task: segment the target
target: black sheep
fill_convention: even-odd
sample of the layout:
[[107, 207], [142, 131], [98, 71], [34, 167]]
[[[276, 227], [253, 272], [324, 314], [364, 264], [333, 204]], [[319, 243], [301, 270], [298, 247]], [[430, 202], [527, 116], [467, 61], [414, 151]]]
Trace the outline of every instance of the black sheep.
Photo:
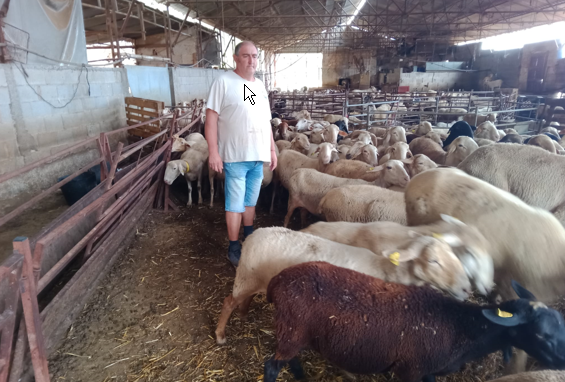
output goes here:
[[[79, 175], [66, 184], [61, 187], [61, 190], [68, 205], [71, 206], [87, 194], [101, 182], [101, 165], [96, 165], [85, 172]], [[68, 175], [56, 179], [58, 183], [69, 176]], [[110, 165], [108, 162], [107, 165], [108, 170], [110, 169]]]
[[296, 357], [303, 348], [312, 348], [332, 363], [349, 372], [363, 374], [393, 372], [402, 382], [435, 381], [435, 375], [445, 375], [458, 371], [467, 362], [478, 359], [499, 350], [509, 355], [512, 347], [522, 349], [549, 368], [565, 368], [565, 322], [561, 314], [537, 301], [531, 293], [514, 281], [512, 286], [520, 299], [505, 302], [499, 305], [483, 306], [461, 302], [443, 295], [429, 287], [417, 287], [385, 282], [373, 277], [323, 262], [309, 262], [287, 268], [270, 281], [266, 297], [275, 305], [277, 348], [274, 357], [265, 363], [264, 382], [274, 382], [281, 368], [288, 362], [296, 379], [304, 375]]
[[334, 122], [334, 125], [338, 126], [339, 130], [346, 132], [348, 135], [349, 133], [348, 128], [345, 122], [346, 121], [341, 120]]
[[452, 125], [448, 132], [448, 136], [444, 142], [443, 147], [446, 148], [452, 141], [461, 136], [466, 136], [474, 138], [474, 132], [473, 134], [474, 129], [465, 121], [459, 121]]

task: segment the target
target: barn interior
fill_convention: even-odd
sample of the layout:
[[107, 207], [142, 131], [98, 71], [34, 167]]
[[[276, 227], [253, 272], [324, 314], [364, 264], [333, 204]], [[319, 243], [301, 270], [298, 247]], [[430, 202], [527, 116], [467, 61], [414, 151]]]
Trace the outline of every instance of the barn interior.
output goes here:
[[[536, 294], [554, 288], [543, 296], [544, 309], [565, 313], [565, 288], [557, 276], [542, 271], [543, 266], [562, 276], [565, 252], [565, 129], [565, 0], [541, 0], [2, 0], [0, 15], [0, 382], [63, 381], [268, 381], [263, 369], [280, 345], [275, 308], [262, 291], [254, 296], [248, 313], [233, 314], [227, 326], [227, 343], [221, 345], [215, 328], [237, 280], [236, 268], [226, 257], [229, 242], [225, 223], [225, 178], [209, 169], [207, 143], [203, 160], [196, 165], [183, 159], [192, 148], [191, 136], [206, 141], [208, 99], [212, 85], [237, 67], [237, 44], [251, 40], [258, 51], [254, 78], [264, 84], [272, 119], [266, 125], [276, 147], [278, 166], [273, 172], [265, 161], [254, 228], [285, 227], [290, 236], [319, 222], [391, 222], [416, 226], [408, 202], [414, 177], [459, 169], [481, 184], [489, 183], [502, 193], [498, 205], [485, 195], [466, 216], [463, 207], [451, 211], [454, 217], [479, 230], [494, 262], [494, 291], [485, 297], [476, 288], [469, 296], [470, 304], [486, 305], [500, 302], [505, 271]], [[307, 345], [298, 356], [309, 381], [409, 381], [392, 364], [376, 372], [360, 373], [341, 367]], [[514, 373], [499, 348], [445, 375], [436, 369], [439, 382], [487, 382]], [[292, 202], [293, 168], [312, 167], [336, 185], [298, 185], [293, 189], [317, 191], [316, 202]], [[499, 382], [565, 382], [565, 371], [548, 376], [535, 373], [549, 368], [532, 353], [516, 378]], [[352, 189], [335, 211], [323, 207], [331, 192], [359, 186], [377, 190], [367, 203], [361, 189]], [[362, 174], [355, 176], [325, 170], [349, 161], [357, 163]], [[383, 180], [389, 162], [394, 160], [404, 180]], [[461, 195], [444, 198], [445, 204], [474, 193], [472, 186], [460, 185]], [[277, 381], [296, 381], [292, 368], [281, 368]], [[180, 163], [188, 168], [167, 183], [168, 170]], [[501, 153], [510, 146], [529, 153], [504, 158]], [[309, 164], [297, 166], [288, 152], [300, 153]], [[478, 171], [469, 163], [492, 160]], [[202, 165], [202, 172], [189, 179], [190, 169]], [[282, 244], [271, 256], [286, 257]], [[432, 354], [439, 343], [422, 343]], [[464, 345], [456, 342], [449, 354], [460, 352]], [[526, 248], [535, 248], [530, 260], [524, 260]], [[427, 197], [441, 193], [434, 183]], [[551, 338], [558, 339], [565, 327], [558, 327]], [[449, 244], [456, 256], [461, 244]], [[552, 350], [565, 354], [564, 343]], [[415, 167], [423, 157], [428, 168]], [[385, 187], [392, 197], [378, 194]], [[358, 338], [353, 348], [363, 351]], [[468, 264], [461, 262], [471, 281]]]

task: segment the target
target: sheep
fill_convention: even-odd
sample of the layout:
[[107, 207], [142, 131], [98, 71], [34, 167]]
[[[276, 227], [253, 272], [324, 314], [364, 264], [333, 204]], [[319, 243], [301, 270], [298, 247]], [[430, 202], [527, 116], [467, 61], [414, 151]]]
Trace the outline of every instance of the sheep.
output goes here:
[[495, 142], [489, 139], [476, 138], [474, 139], [478, 146], [480, 147], [492, 145], [493, 145], [497, 142]]
[[433, 131], [433, 128], [430, 122], [426, 121], [424, 121], [420, 123], [415, 130], [414, 133], [415, 134], [419, 136], [424, 136], [428, 133]]
[[205, 141], [205, 139], [203, 135], [199, 133], [190, 133], [186, 138], [182, 138], [177, 136], [173, 136], [173, 144], [170, 152], [183, 152], [187, 150], [193, 143]]
[[292, 112], [290, 116], [295, 119], [300, 120], [302, 119], [309, 120], [311, 119], [310, 113], [306, 110], [302, 110], [298, 112]]
[[368, 128], [368, 130], [369, 132], [373, 134], [377, 137], [379, 138], [383, 138], [386, 136], [387, 130], [386, 128], [375, 126]]
[[[379, 166], [378, 153], [377, 149], [375, 146], [361, 142], [358, 142], [351, 147], [346, 155], [346, 159], [352, 159], [361, 161], [373, 166]], [[396, 157], [392, 159], [397, 159]]]
[[164, 178], [164, 182], [170, 186], [179, 175], [183, 175], [187, 183], [188, 189], [188, 199], [187, 206], [192, 208], [192, 187], [191, 182], [197, 180], [197, 185], [199, 198], [197, 203], [202, 204], [201, 186], [203, 169], [208, 157], [208, 145], [206, 140], [195, 143], [180, 156], [182, 157], [178, 160], [169, 161], [166, 167]]
[[303, 228], [305, 224], [305, 211], [312, 213], [310, 214], [318, 215], [318, 207], [321, 200], [329, 190], [346, 185], [370, 185], [370, 183], [362, 180], [341, 178], [319, 172], [314, 169], [308, 169], [304, 168], [295, 170], [290, 178], [288, 189], [289, 193], [288, 210], [284, 220], [283, 227], [287, 227], [293, 213], [296, 208], [302, 208], [301, 221]]
[[342, 116], [338, 115], [334, 115], [328, 114], [323, 117], [324, 121], [330, 122], [332, 124], [336, 124], [336, 122], [343, 121], [345, 125], [345, 128], [347, 131], [348, 127], [348, 123], [349, 121], [347, 117]]
[[337, 151], [330, 143], [322, 143], [319, 147], [319, 156], [316, 158], [312, 158], [296, 152], [292, 150], [286, 150], [281, 153], [278, 159], [278, 165], [277, 167], [278, 177], [281, 183], [285, 188], [289, 189], [289, 181], [293, 171], [299, 168], [314, 168], [323, 173], [325, 169], [330, 162], [331, 158], [331, 151]]
[[311, 130], [311, 126], [313, 123], [313, 121], [312, 120], [304, 119], [300, 119], [296, 124], [296, 131], [298, 132], [302, 132], [306, 131]]
[[462, 115], [467, 113], [468, 112], [467, 109], [461, 108], [451, 107], [453, 108], [440, 108], [438, 109], [438, 113], [459, 114]]
[[[565, 229], [552, 214], [539, 208], [529, 206], [517, 197], [458, 169], [448, 168], [439, 168], [427, 171], [414, 177], [407, 187], [405, 194], [407, 221], [410, 226], [428, 224], [440, 219], [440, 214], [446, 214], [454, 217], [469, 225], [477, 227], [491, 246], [489, 253], [493, 259], [495, 270], [495, 281], [498, 286], [498, 293], [505, 299], [509, 299], [512, 293], [508, 286], [513, 278], [534, 292], [542, 301], [551, 300], [565, 293], [565, 280], [563, 276], [565, 265], [563, 254], [565, 250]], [[493, 146], [506, 152], [510, 148], [524, 146], [504, 145]], [[494, 162], [498, 173], [501, 169], [502, 162]], [[502, 156], [508, 164], [513, 162], [505, 156]], [[513, 170], [521, 167], [513, 165]], [[485, 149], [479, 149], [476, 154]]]
[[506, 136], [506, 133], [502, 130], [498, 130], [499, 137], [499, 141]]
[[321, 128], [317, 130], [313, 130], [305, 133], [309, 138], [310, 143], [317, 144], [323, 143], [325, 141], [324, 132]]
[[487, 306], [463, 302], [447, 297], [427, 286], [420, 287], [389, 282], [350, 268], [341, 267], [321, 261], [298, 264], [287, 268], [270, 281], [267, 291], [267, 302], [273, 302], [277, 344], [275, 355], [265, 362], [263, 382], [275, 382], [281, 368], [290, 363], [292, 373], [299, 380], [305, 375], [297, 357], [301, 349], [312, 348], [338, 367], [348, 372], [362, 374], [391, 373], [402, 382], [434, 381], [436, 376], [443, 376], [460, 370], [466, 362], [480, 359], [491, 353], [501, 350], [507, 353], [513, 347], [526, 351], [544, 366], [552, 368], [564, 368], [565, 360], [561, 350], [565, 347], [565, 321], [560, 313], [535, 300], [535, 296], [515, 281], [513, 286], [519, 298], [497, 305]]
[[347, 138], [342, 140], [339, 144], [342, 145], [346, 144], [347, 145], [352, 145], [356, 142], [362, 142], [365, 144], [370, 144], [372, 143], [372, 139], [370, 133], [366, 131], [360, 130], [359, 130], [352, 133], [351, 133], [350, 137]]
[[439, 165], [444, 165], [448, 154], [437, 143], [430, 139], [424, 137], [420, 137], [413, 140], [409, 145], [410, 151], [415, 155], [419, 154], [423, 154]]
[[406, 133], [403, 127], [399, 126], [393, 126], [395, 127], [390, 127], [387, 131], [382, 143], [383, 149], [397, 142], [406, 142]]
[[406, 169], [410, 177], [413, 177], [420, 173], [428, 170], [437, 167], [438, 165], [430, 159], [430, 158], [423, 154], [416, 154], [412, 158], [403, 160]]
[[507, 128], [505, 129], [502, 130], [507, 134], [505, 135], [514, 134], [520, 134], [513, 128]]
[[281, 122], [277, 127], [275, 131], [274, 132], [274, 139], [275, 141], [282, 140], [291, 140], [290, 138], [292, 133], [287, 122]]
[[539, 134], [541, 135], [536, 135], [532, 137], [528, 140], [527, 145], [531, 145], [539, 147], [553, 154], [556, 154], [556, 149], [551, 138], [543, 134]]
[[490, 382], [565, 382], [565, 371], [548, 370], [544, 370], [540, 371], [527, 372], [506, 376], [498, 379], [489, 381]]
[[460, 260], [478, 292], [486, 297], [493, 288], [494, 271], [492, 259], [488, 253], [489, 245], [477, 228], [465, 224], [458, 220], [446, 215], [441, 215], [442, 220], [428, 225], [413, 227], [407, 227], [398, 223], [390, 222], [357, 223], [349, 222], [318, 222], [301, 231], [330, 240], [344, 244], [368, 249], [377, 254], [396, 248], [400, 248], [415, 235], [425, 235], [435, 237], [450, 245]]
[[338, 126], [334, 124], [330, 124], [329, 126], [325, 127], [324, 132], [324, 141], [332, 144], [335, 145], [337, 144], [337, 138], [340, 130]]
[[488, 76], [484, 77], [482, 83], [484, 90], [488, 90], [492, 91], [497, 88], [501, 88], [502, 83], [501, 79], [496, 80], [492, 80], [493, 75], [489, 74]]
[[499, 140], [500, 138], [498, 131], [493, 123], [489, 121], [484, 122], [478, 126], [475, 132], [475, 138], [488, 139], [495, 142]]
[[310, 148], [310, 143], [307, 136], [305, 134], [299, 133], [292, 139], [290, 149], [305, 155], [307, 155], [308, 151]]
[[404, 197], [403, 193], [369, 185], [352, 185], [336, 188], [331, 190], [321, 199], [318, 209], [318, 214], [324, 216], [327, 221], [373, 222], [374, 221], [390, 221], [406, 225], [406, 217]]
[[[233, 310], [239, 306], [241, 314], [245, 315], [254, 294], [266, 292], [270, 280], [283, 270], [293, 265], [313, 261], [326, 261], [337, 266], [353, 269], [387, 280], [420, 285], [433, 281], [435, 286], [460, 298], [464, 298], [471, 285], [463, 267], [448, 245], [437, 239], [423, 236], [416, 238], [405, 248], [398, 248], [390, 253], [384, 253], [378, 256], [366, 249], [348, 246], [308, 234], [289, 230], [281, 227], [259, 228], [245, 240], [235, 278], [232, 294], [225, 298], [215, 334], [217, 343], [222, 345], [226, 342], [225, 327]], [[445, 266], [444, 273], [437, 276], [427, 264], [430, 257]], [[389, 260], [389, 255], [398, 251], [398, 267]], [[413, 277], [402, 277], [408, 273]]]
[[279, 118], [274, 118], [270, 120], [271, 124], [274, 128], [275, 128], [279, 126], [282, 122], [283, 121]]
[[397, 142], [392, 145], [386, 148], [384, 152], [385, 153], [379, 160], [379, 164], [383, 164], [392, 159], [397, 160], [404, 160], [413, 156], [408, 144], [404, 142]]
[[456, 167], [468, 156], [480, 147], [478, 145], [472, 138], [465, 136], [460, 136], [452, 142], [448, 151], [446, 158], [445, 165], [450, 166]]
[[565, 195], [563, 191], [563, 179], [565, 179], [565, 157], [551, 154], [541, 148], [525, 145], [495, 145], [478, 149], [461, 163], [458, 168], [470, 175], [487, 182], [505, 191], [510, 192], [531, 206], [538, 207], [553, 213], [565, 227]]
[[424, 136], [427, 138], [432, 140], [438, 144], [438, 145], [443, 147], [443, 141], [442, 141], [440, 136], [437, 132], [431, 131]]
[[523, 139], [520, 135], [511, 133], [513, 134], [508, 134], [499, 141], [498, 143], [516, 143], [521, 144], [523, 143]]
[[278, 148], [279, 152], [281, 152], [287, 149], [290, 149], [292, 145], [291, 142], [284, 140], [279, 140], [275, 142], [276, 147]]
[[[395, 185], [404, 188], [410, 179], [401, 161], [395, 160], [390, 160], [383, 165], [373, 167], [363, 162], [355, 160], [348, 160], [346, 161], [340, 160], [325, 167], [323, 172], [327, 174], [343, 178], [356, 179], [360, 179], [371, 182], [375, 182], [375, 185], [385, 188]], [[392, 183], [390, 178], [386, 176], [388, 172], [395, 175], [395, 181]]]

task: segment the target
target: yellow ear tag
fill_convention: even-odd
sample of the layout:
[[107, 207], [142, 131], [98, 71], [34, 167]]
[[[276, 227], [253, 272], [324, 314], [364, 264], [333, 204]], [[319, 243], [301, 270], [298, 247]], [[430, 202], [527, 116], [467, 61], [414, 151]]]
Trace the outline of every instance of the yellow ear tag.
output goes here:
[[432, 237], [440, 240], [443, 238], [443, 235], [436, 233], [432, 233]]
[[188, 174], [189, 170], [189, 165], [190, 164], [186, 163], [186, 171]]
[[389, 257], [390, 262], [397, 266], [399, 265], [399, 260], [400, 256], [399, 252], [393, 252]]
[[370, 167], [369, 169], [370, 171], [374, 170], [374, 167]]
[[503, 311], [499, 309], [497, 310], [497, 314], [499, 317], [508, 318], [513, 317], [513, 314], [508, 312]]
[[312, 155], [310, 156], [313, 156], [317, 153], [314, 152], [310, 154]]

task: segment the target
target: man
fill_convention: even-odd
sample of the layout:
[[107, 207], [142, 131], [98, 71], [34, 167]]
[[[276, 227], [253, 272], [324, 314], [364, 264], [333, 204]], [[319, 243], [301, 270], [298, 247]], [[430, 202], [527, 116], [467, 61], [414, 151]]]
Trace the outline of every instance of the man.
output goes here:
[[209, 148], [209, 167], [218, 172], [225, 171], [225, 200], [226, 220], [229, 240], [228, 257], [234, 266], [238, 264], [241, 253], [241, 245], [239, 241], [239, 232], [242, 219], [244, 227], [244, 239], [253, 232], [253, 223], [255, 216], [255, 209], [261, 186], [263, 175], [263, 162], [270, 162], [270, 169], [274, 170], [277, 164], [277, 160], [270, 122], [271, 114], [267, 93], [263, 83], [254, 77], [257, 65], [258, 50], [252, 42], [245, 41], [238, 44], [235, 48], [234, 60], [236, 64], [236, 70], [228, 72], [216, 79], [212, 85], [207, 102], [205, 133]]

